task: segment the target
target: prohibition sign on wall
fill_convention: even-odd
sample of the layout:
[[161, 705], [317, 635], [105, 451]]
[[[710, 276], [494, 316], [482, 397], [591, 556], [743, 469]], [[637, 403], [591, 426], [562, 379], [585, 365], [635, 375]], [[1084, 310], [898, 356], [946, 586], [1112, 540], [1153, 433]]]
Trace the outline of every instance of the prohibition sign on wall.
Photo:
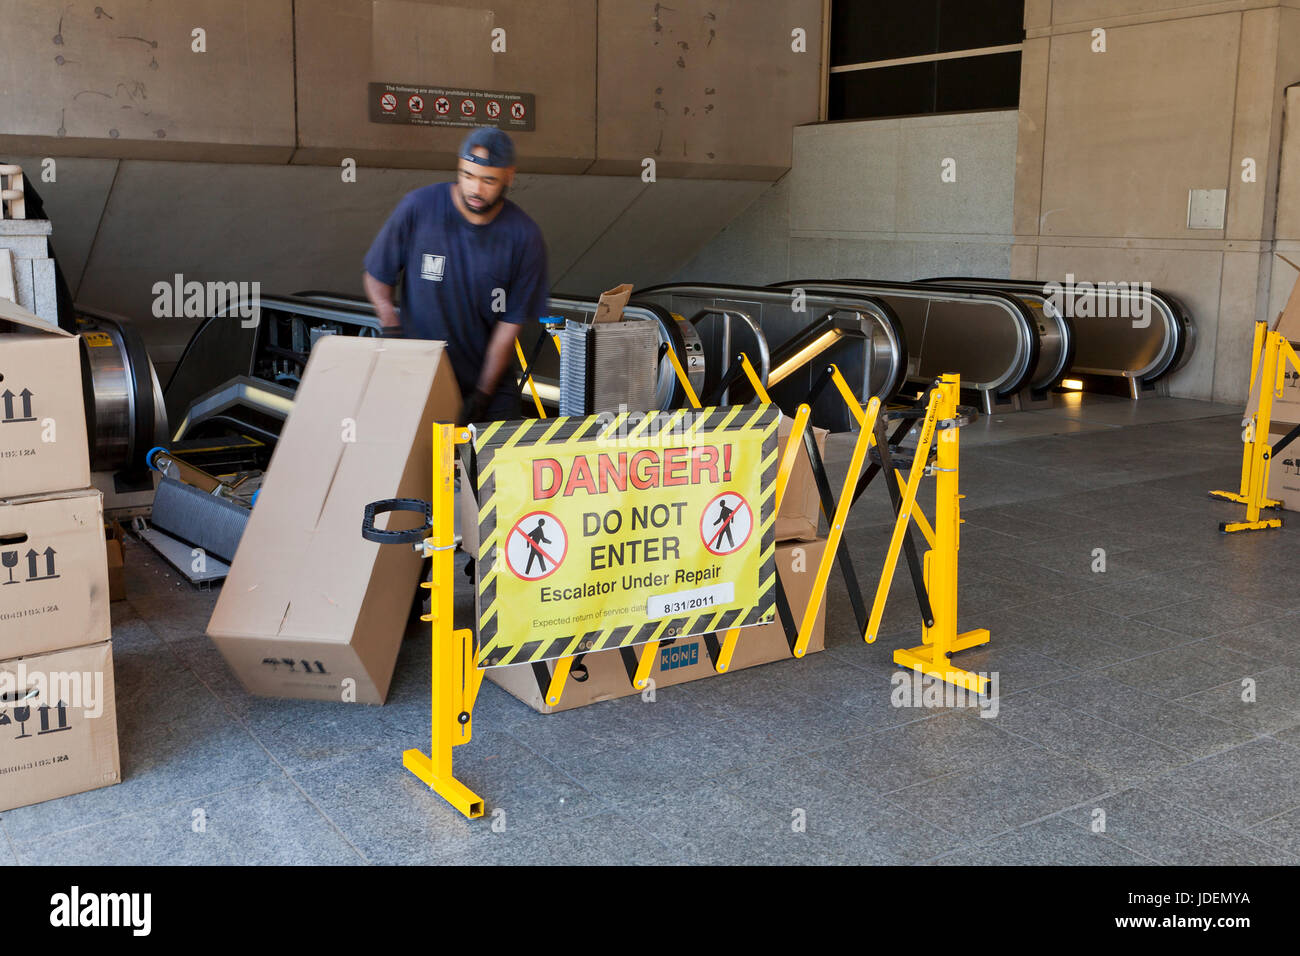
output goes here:
[[525, 515], [514, 524], [506, 541], [505, 556], [507, 565], [515, 576], [523, 580], [539, 580], [549, 576], [562, 564], [567, 553], [567, 533], [562, 523], [551, 513], [538, 510]]
[[526, 111], [524, 104], [520, 102], [516, 102], [511, 105], [511, 116], [515, 119], [523, 119]]
[[488, 100], [485, 105], [485, 110], [488, 116], [492, 118], [498, 117], [500, 113], [500, 103], [496, 100]]
[[392, 93], [386, 93], [381, 96], [380, 103], [382, 109], [386, 112], [392, 112], [396, 110], [397, 104], [397, 99]]
[[408, 108], [411, 113], [418, 114], [422, 112], [424, 108], [424, 103], [422, 98], [418, 95], [411, 95], [408, 100]]
[[439, 97], [435, 100], [434, 107], [436, 112], [441, 115], [446, 115], [451, 110], [451, 102], [445, 97]]
[[707, 550], [716, 555], [727, 555], [737, 552], [747, 541], [753, 529], [753, 511], [743, 496], [734, 492], [723, 492], [716, 496], [705, 506], [701, 518], [700, 529], [701, 537]]

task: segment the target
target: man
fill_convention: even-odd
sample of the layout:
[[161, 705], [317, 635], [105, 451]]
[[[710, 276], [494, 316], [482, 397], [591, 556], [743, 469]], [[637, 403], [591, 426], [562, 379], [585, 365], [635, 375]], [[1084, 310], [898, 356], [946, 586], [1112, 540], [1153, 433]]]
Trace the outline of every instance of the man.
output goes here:
[[[514, 144], [503, 130], [477, 127], [464, 139], [459, 153], [457, 182], [429, 185], [405, 195], [378, 234], [364, 260], [366, 293], [383, 325], [385, 334], [444, 341], [465, 402], [458, 424], [520, 417], [519, 397], [508, 372], [521, 323], [535, 319], [544, 313], [548, 294], [546, 249], [538, 225], [505, 196], [516, 171]], [[402, 286], [400, 318], [393, 298], [400, 271]]]

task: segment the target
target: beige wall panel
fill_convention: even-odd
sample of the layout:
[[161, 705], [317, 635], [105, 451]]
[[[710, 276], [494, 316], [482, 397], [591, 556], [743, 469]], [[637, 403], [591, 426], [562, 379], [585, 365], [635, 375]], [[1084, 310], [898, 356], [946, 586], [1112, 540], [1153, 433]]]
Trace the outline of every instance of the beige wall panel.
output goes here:
[[[264, 159], [286, 159], [294, 139], [291, 0], [122, 0], [107, 7], [83, 0], [55, 4], [41, 0], [0, 0], [3, 47], [0, 64], [0, 150], [55, 155]], [[198, 26], [206, 30], [206, 53], [192, 52], [191, 31]]]
[[[791, 165], [791, 127], [817, 121], [819, 100], [821, 0], [680, 0], [669, 5], [634, 2], [600, 2], [598, 70], [598, 163], [593, 172], [640, 173], [643, 158], [654, 158], [660, 176], [710, 177], [725, 169], [727, 178], [776, 179]], [[798, 27], [806, 33], [807, 52], [792, 52], [792, 31]]]
[[1141, 16], [1146, 19], [1174, 18], [1191, 16], [1203, 12], [1207, 8], [1238, 8], [1272, 5], [1269, 0], [1239, 0], [1235, 3], [1212, 0], [1051, 0], [1051, 18], [1054, 25], [1071, 25], [1123, 17]]
[[1222, 284], [1216, 333], [1213, 390], [1213, 400], [1244, 404], [1249, 390], [1249, 377], [1255, 320], [1264, 316], [1265, 303], [1260, 293], [1261, 270], [1268, 268], [1268, 254], [1228, 252], [1224, 254]]
[[1017, 235], [1038, 235], [1042, 192], [1050, 53], [1050, 39], [1026, 39], [1022, 51], [1016, 158], [1014, 180], [1014, 230]]
[[578, 261], [562, 274], [553, 270], [552, 283], [558, 291], [592, 296], [626, 281], [640, 287], [668, 281], [700, 248], [768, 188], [765, 182], [661, 179], [647, 186], [621, 213], [615, 221], [594, 240]]
[[[335, 163], [345, 155], [375, 165], [453, 168], [456, 149], [468, 130], [456, 127], [423, 127], [372, 123], [369, 118], [368, 83], [377, 82], [497, 89], [536, 95], [537, 130], [514, 134], [522, 171], [578, 173], [590, 165], [595, 153], [596, 0], [554, 0], [543, 5], [522, 0], [444, 4], [417, 0], [296, 0], [299, 139], [301, 148], [294, 161]], [[492, 52], [492, 29], [505, 29], [506, 52]]]
[[1300, 87], [1285, 90], [1285, 123], [1282, 139], [1275, 236], [1279, 240], [1300, 240]]
[[[1007, 235], [1011, 234], [1018, 117], [1009, 111], [925, 117], [903, 120], [900, 125], [895, 228], [901, 233], [925, 234]], [[942, 174], [949, 158], [956, 181], [945, 181]]]
[[794, 130], [793, 165], [788, 178], [790, 191], [790, 227], [794, 230], [861, 232], [892, 232], [896, 226], [901, 120], [887, 120], [805, 126]]
[[[1275, 158], [1278, 150], [1283, 95], [1281, 87], [1277, 85], [1279, 33], [1283, 10], [1250, 10], [1242, 16], [1241, 48], [1238, 65], [1232, 147], [1227, 186], [1228, 190], [1226, 214], [1227, 237], [1237, 239], [1271, 238], [1273, 227], [1276, 178]], [[1244, 182], [1242, 162], [1248, 158], [1255, 162], [1255, 182]]]
[[1227, 14], [1110, 29], [1107, 53], [1092, 53], [1086, 33], [1053, 37], [1051, 52], [1053, 79], [1048, 88], [1047, 129], [1041, 220], [1043, 236], [1096, 236], [1222, 238], [1222, 231], [1186, 229], [1187, 195], [1190, 188], [1225, 188], [1229, 166], [1240, 15]]
[[1215, 251], [1060, 246], [1043, 245], [1038, 250], [1037, 279], [1062, 281], [1068, 273], [1073, 273], [1077, 281], [1111, 281], [1150, 282], [1152, 286], [1177, 296], [1189, 309], [1196, 327], [1197, 344], [1188, 364], [1170, 378], [1170, 392], [1175, 396], [1208, 400], [1212, 399], [1223, 252]]
[[41, 182], [42, 156], [14, 156], [7, 159], [23, 167], [26, 181], [33, 183], [40, 195], [52, 226], [50, 242], [74, 299], [118, 165], [116, 160], [61, 157], [55, 159], [55, 182]]

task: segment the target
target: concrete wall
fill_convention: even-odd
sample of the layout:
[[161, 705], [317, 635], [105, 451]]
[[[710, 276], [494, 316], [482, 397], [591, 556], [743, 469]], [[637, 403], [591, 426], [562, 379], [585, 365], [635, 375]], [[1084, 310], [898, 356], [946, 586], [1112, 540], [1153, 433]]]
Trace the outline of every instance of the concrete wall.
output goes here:
[[[1292, 0], [1221, 2], [1177, 0], [1030, 0], [1026, 6], [1012, 268], [1015, 277], [1058, 280], [1066, 276], [1149, 282], [1184, 299], [1197, 322], [1199, 343], [1188, 365], [1170, 380], [1172, 394], [1237, 403], [1246, 397], [1253, 321], [1269, 315], [1285, 86], [1300, 81], [1300, 10]], [[1191, 189], [1227, 190], [1223, 228], [1188, 229], [1188, 194]], [[1254, 160], [1254, 181], [1244, 181], [1242, 163]], [[1095, 30], [1105, 31], [1105, 51], [1099, 51]]]
[[[1007, 277], [1009, 273], [1018, 117], [1013, 110], [805, 126], [794, 129], [792, 170], [692, 258], [674, 278], [764, 284], [785, 279], [851, 277], [903, 280], [947, 274]], [[944, 181], [945, 160], [951, 160], [955, 181]]]
[[[90, 0], [0, 0], [4, 55], [0, 60], [0, 152], [29, 155], [336, 165], [345, 155], [371, 166], [450, 170], [464, 129], [371, 122], [369, 82], [529, 92], [536, 96], [536, 129], [517, 135], [524, 172], [638, 175], [649, 157], [664, 177], [775, 180], [790, 166], [789, 128], [818, 119], [822, 0], [678, 0], [670, 5], [630, 0], [454, 0], [120, 0], [108, 7]], [[793, 50], [792, 31], [799, 29], [808, 38], [804, 52]], [[203, 53], [194, 51], [195, 29], [205, 30]]]

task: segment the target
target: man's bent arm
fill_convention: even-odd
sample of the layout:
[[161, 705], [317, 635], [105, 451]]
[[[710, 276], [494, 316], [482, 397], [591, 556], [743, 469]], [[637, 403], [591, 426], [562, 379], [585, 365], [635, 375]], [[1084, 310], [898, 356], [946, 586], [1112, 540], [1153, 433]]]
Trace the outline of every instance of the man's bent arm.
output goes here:
[[476, 387], [485, 394], [494, 393], [501, 378], [509, 364], [521, 326], [512, 322], [498, 321], [488, 346], [483, 366]]
[[366, 271], [363, 275], [363, 283], [367, 297], [373, 306], [382, 325], [386, 328], [394, 328], [399, 326], [400, 322], [394, 300], [394, 287], [381, 282]]

